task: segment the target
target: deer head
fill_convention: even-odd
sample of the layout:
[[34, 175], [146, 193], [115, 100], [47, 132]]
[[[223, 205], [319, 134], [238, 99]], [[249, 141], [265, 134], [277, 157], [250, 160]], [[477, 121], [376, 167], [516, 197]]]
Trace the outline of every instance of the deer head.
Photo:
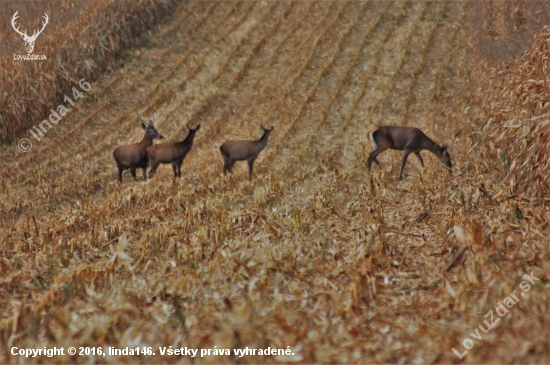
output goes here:
[[32, 53], [34, 49], [35, 42], [37, 38], [43, 31], [47, 24], [49, 19], [47, 14], [45, 13], [44, 17], [45, 21], [40, 31], [35, 30], [30, 38], [26, 33], [26, 29], [24, 32], [19, 31], [19, 30], [15, 23], [17, 18], [19, 17], [17, 10], [12, 19], [11, 23], [13, 28], [17, 33], [21, 35], [25, 43], [25, 47], [28, 54]]
[[146, 122], [139, 114], [140, 113], [136, 112], [141, 122], [142, 129], [144, 129], [151, 139], [163, 139], [164, 137], [158, 132], [154, 126], [154, 118], [149, 120], [148, 125]]
[[450, 155], [448, 151], [448, 147], [446, 145], [442, 145], [439, 149], [439, 152], [437, 156], [440, 161], [448, 168], [451, 173], [452, 171], [452, 166], [451, 159]]

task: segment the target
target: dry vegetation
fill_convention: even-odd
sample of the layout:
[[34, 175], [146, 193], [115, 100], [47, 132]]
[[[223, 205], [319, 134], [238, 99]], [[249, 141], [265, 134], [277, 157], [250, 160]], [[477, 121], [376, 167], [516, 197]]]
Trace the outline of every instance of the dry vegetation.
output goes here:
[[[13, 142], [17, 136], [49, 115], [49, 110], [62, 102], [65, 94], [83, 78], [93, 80], [108, 68], [113, 67], [116, 54], [133, 40], [141, 32], [154, 24], [174, 6], [174, 0], [153, 0], [139, 1], [123, 0], [111, 1], [93, 0], [71, 1], [17, 1], [1, 0], [0, 5], [0, 17], [4, 20], [0, 25], [0, 33], [4, 35], [0, 44], [0, 72], [1, 76], [0, 91], [0, 145], [7, 141]], [[11, 18], [18, 11], [17, 25], [30, 36], [42, 27], [44, 13], [48, 14], [50, 19], [43, 33], [39, 34], [33, 54], [47, 56], [47, 61], [24, 61], [14, 60], [14, 54], [26, 54], [22, 38], [12, 29]]]
[[[192, 0], [175, 6], [173, 14], [119, 57], [124, 64], [98, 80], [82, 102], [25, 155], [10, 145], [1, 149], [0, 254], [0, 362], [22, 360], [8, 355], [10, 347], [33, 348], [60, 346], [151, 346], [157, 356], [95, 358], [97, 362], [232, 363], [302, 362], [307, 363], [549, 363], [548, 199], [512, 189], [502, 181], [505, 171], [486, 142], [497, 121], [482, 129], [489, 98], [475, 102], [470, 93], [471, 61], [466, 39], [471, 28], [468, 3], [453, 1], [373, 1], [217, 2]], [[156, 128], [171, 139], [183, 139], [187, 123], [203, 125], [183, 166], [182, 178], [174, 181], [170, 166], [161, 166], [152, 180], [131, 182], [128, 173], [119, 187], [112, 152], [116, 146], [141, 139], [136, 110], [144, 117], [158, 112]], [[431, 155], [425, 154], [426, 170], [411, 158], [402, 181], [398, 181], [400, 153], [381, 154], [382, 169], [374, 167], [371, 181], [362, 162], [369, 149], [365, 133], [376, 123], [417, 126], [438, 142], [450, 145], [455, 170], [452, 175]], [[223, 178], [219, 146], [228, 138], [257, 138], [262, 124], [276, 126], [269, 143], [256, 162], [254, 180], [249, 183], [245, 164], [236, 164], [233, 175]], [[450, 348], [463, 352], [462, 342], [486, 319], [485, 314], [518, 288], [526, 272], [541, 279], [502, 319], [499, 325], [481, 338], [461, 361]], [[158, 346], [201, 348], [292, 348], [296, 355], [288, 357], [221, 356], [199, 358], [159, 356]], [[66, 356], [25, 361], [84, 363], [90, 358]], [[489, 77], [479, 69], [477, 78]]]
[[523, 56], [520, 60], [501, 66], [494, 66], [487, 62], [481, 62], [479, 67], [475, 71], [475, 88], [472, 94], [475, 107], [469, 113], [473, 119], [478, 119], [483, 126], [481, 138], [490, 148], [494, 156], [495, 168], [501, 167], [506, 170], [506, 179], [512, 192], [531, 196], [536, 195], [544, 197], [550, 193], [550, 83], [548, 79], [550, 68], [550, 28], [546, 27], [535, 37], [534, 44]]
[[493, 62], [512, 61], [520, 56], [533, 43], [533, 38], [542, 28], [550, 23], [550, 2], [543, 0], [472, 0], [470, 3], [472, 7], [469, 15], [472, 26], [476, 31], [469, 34], [475, 44], [476, 51], [487, 61]]

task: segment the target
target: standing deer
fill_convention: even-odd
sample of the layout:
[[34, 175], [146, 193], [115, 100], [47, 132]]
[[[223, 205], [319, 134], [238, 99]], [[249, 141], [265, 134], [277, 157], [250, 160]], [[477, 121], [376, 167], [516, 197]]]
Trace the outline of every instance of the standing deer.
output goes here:
[[261, 126], [264, 132], [262, 137], [257, 141], [242, 141], [228, 140], [219, 148], [224, 159], [223, 173], [225, 175], [227, 171], [232, 172], [232, 169], [236, 161], [247, 161], [249, 168], [249, 180], [252, 180], [253, 165], [255, 160], [267, 144], [270, 133], [275, 129], [273, 125], [269, 130]]
[[404, 168], [409, 154], [414, 153], [417, 157], [424, 168], [423, 158], [419, 153], [423, 150], [427, 150], [431, 152], [452, 172], [452, 164], [446, 145], [440, 146], [430, 139], [420, 129], [413, 127], [383, 126], [379, 126], [371, 131], [368, 136], [372, 147], [372, 151], [366, 163], [370, 175], [371, 165], [374, 160], [380, 167], [380, 164], [376, 157], [382, 152], [388, 149], [399, 150], [404, 151], [399, 180], [402, 180]]
[[117, 147], [112, 153], [117, 165], [119, 173], [119, 182], [122, 182], [122, 175], [124, 170], [129, 169], [132, 175], [133, 180], [136, 181], [136, 168], [143, 168], [143, 180], [146, 180], [146, 171], [148, 164], [148, 160], [146, 150], [148, 147], [152, 146], [154, 139], [162, 139], [164, 138], [155, 128], [151, 119], [147, 125], [144, 120], [138, 115], [141, 121], [141, 126], [146, 131], [141, 142]]
[[166, 164], [171, 163], [173, 169], [174, 177], [178, 178], [181, 177], [181, 166], [186, 156], [191, 149], [192, 148], [196, 132], [200, 129], [201, 125], [199, 124], [195, 129], [191, 129], [188, 125], [188, 135], [183, 141], [179, 142], [166, 143], [154, 145], [148, 148], [147, 149], [147, 153], [148, 159], [151, 163], [151, 168], [149, 174], [150, 179], [160, 164]]

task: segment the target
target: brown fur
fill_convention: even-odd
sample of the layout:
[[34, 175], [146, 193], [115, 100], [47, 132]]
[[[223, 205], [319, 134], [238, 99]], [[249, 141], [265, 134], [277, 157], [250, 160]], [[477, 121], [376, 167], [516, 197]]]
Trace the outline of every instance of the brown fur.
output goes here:
[[262, 126], [264, 133], [260, 140], [256, 141], [242, 141], [228, 140], [220, 147], [220, 151], [224, 159], [223, 173], [225, 175], [227, 171], [232, 172], [232, 169], [236, 161], [242, 161], [246, 160], [249, 166], [249, 180], [252, 181], [252, 176], [254, 160], [258, 157], [259, 153], [264, 149], [267, 143], [270, 134], [274, 129], [274, 125], [269, 129], [267, 129]]
[[155, 128], [151, 119], [148, 125], [141, 121], [142, 128], [146, 131], [141, 142], [117, 147], [112, 153], [117, 165], [119, 173], [119, 182], [122, 182], [123, 171], [129, 169], [132, 175], [133, 180], [136, 181], [136, 169], [140, 168], [143, 169], [143, 180], [146, 180], [146, 171], [148, 164], [148, 159], [146, 149], [152, 145], [155, 138], [162, 139], [163, 137]]
[[403, 176], [403, 171], [409, 154], [414, 153], [417, 157], [424, 168], [423, 158], [419, 153], [423, 150], [427, 150], [431, 152], [452, 172], [452, 163], [446, 146], [439, 146], [429, 138], [420, 130], [414, 127], [380, 126], [373, 129], [368, 135], [372, 147], [372, 151], [366, 163], [369, 173], [370, 173], [372, 162], [376, 162], [380, 167], [380, 164], [376, 157], [381, 153], [387, 149], [400, 150], [404, 151], [399, 179], [401, 180]]
[[183, 161], [193, 145], [195, 134], [200, 128], [200, 124], [194, 129], [188, 128], [188, 135], [183, 141], [153, 145], [147, 149], [147, 156], [151, 164], [151, 168], [149, 174], [150, 179], [160, 164], [166, 164], [171, 163], [173, 169], [174, 177], [178, 178], [181, 177], [181, 168]]

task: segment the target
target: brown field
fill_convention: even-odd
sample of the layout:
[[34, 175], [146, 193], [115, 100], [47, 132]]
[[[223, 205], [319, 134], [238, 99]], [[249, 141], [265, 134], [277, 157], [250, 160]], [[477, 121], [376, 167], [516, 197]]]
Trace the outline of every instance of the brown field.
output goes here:
[[[157, 23], [163, 15], [167, 14], [174, 5], [175, 0], [144, 0], [140, 1], [126, 0], [109, 1], [97, 0], [32, 0], [20, 1], [0, 0], [0, 33], [2, 37], [0, 44], [0, 130], [0, 145], [17, 140], [18, 136], [48, 115], [50, 108], [57, 106], [64, 100], [63, 96], [72, 91], [72, 87], [81, 79], [95, 80], [100, 74], [111, 72], [115, 64], [116, 55], [142, 33], [152, 25]], [[16, 56], [28, 56], [23, 38], [15, 29], [29, 37], [43, 29], [37, 36], [32, 56], [45, 56], [47, 60], [35, 61], [17, 61]], [[12, 23], [15, 19], [15, 25], [12, 30]]]
[[[35, 144], [26, 154], [11, 145], [0, 148], [0, 363], [8, 363], [340, 363], [550, 363], [549, 260], [549, 199], [510, 182], [510, 161], [505, 167], [484, 123], [498, 113], [490, 99], [505, 89], [488, 87], [490, 71], [480, 68], [473, 49], [471, 3], [464, 1], [189, 1], [179, 3], [161, 23], [117, 56], [117, 67], [99, 77], [67, 115], [38, 142], [24, 133]], [[155, 115], [155, 126], [169, 141], [185, 138], [188, 125], [201, 124], [193, 148], [183, 163], [181, 180], [173, 179], [170, 165], [160, 166], [152, 180], [132, 182], [128, 172], [119, 186], [112, 152], [116, 146], [139, 141], [143, 135], [136, 112], [147, 118]], [[449, 144], [454, 167], [451, 175], [430, 152], [423, 152], [425, 169], [411, 156], [402, 181], [398, 180], [401, 152], [383, 153], [369, 178], [364, 162], [370, 150], [366, 133], [377, 124], [418, 126], [439, 144]], [[261, 135], [260, 125], [276, 127], [257, 162], [251, 183], [245, 162], [236, 163], [233, 174], [223, 177], [219, 146], [228, 138], [256, 139]], [[78, 347], [151, 348], [156, 356], [68, 356], [26, 358], [9, 354], [15, 348]], [[228, 350], [232, 355], [161, 356], [159, 347]], [[514, 291], [519, 299], [487, 334], [479, 329], [489, 317]], [[292, 355], [238, 357], [233, 349], [292, 349]], [[526, 273], [540, 279], [525, 292]], [[474, 344], [461, 360], [453, 351], [465, 353], [464, 339]], [[547, 113], [544, 104], [527, 117]], [[546, 168], [528, 170], [535, 175]]]

